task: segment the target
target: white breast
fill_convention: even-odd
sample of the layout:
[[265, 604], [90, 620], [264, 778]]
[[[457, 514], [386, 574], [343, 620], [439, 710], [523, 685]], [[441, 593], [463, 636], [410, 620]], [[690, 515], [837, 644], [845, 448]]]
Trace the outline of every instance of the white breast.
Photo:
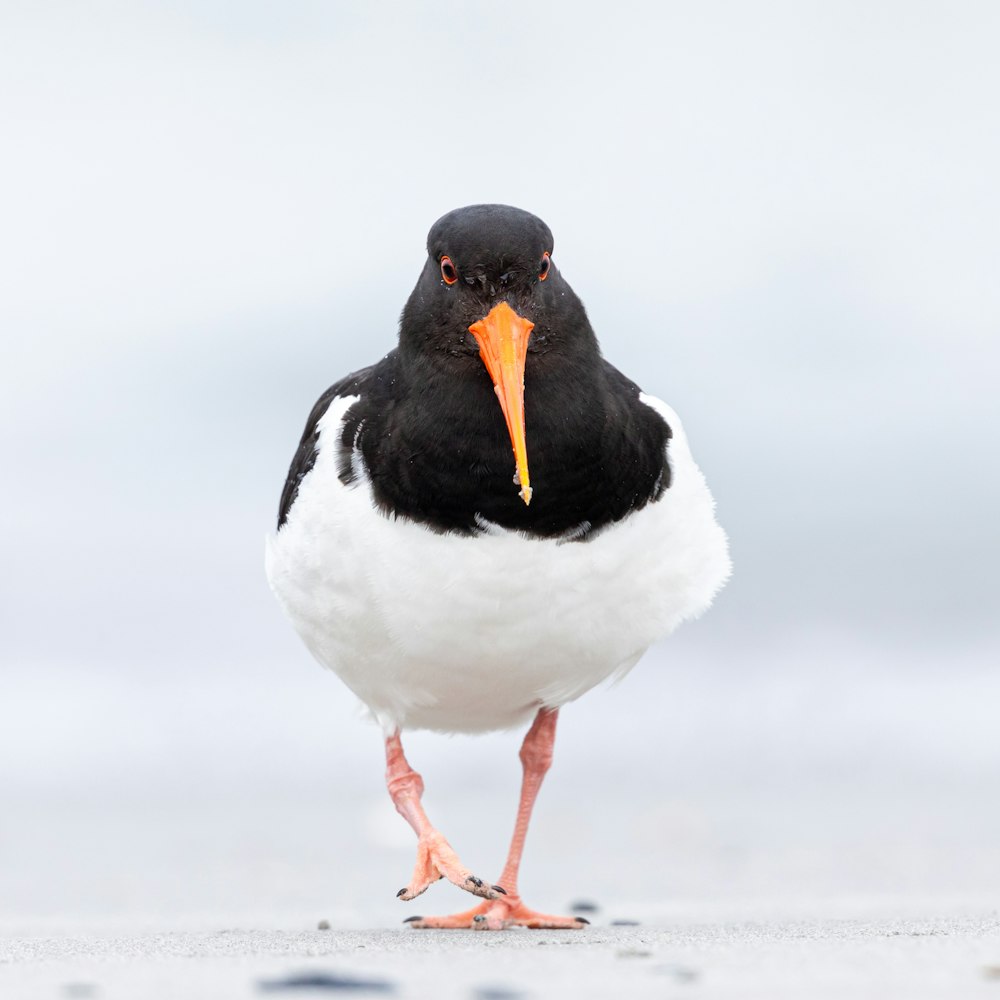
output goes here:
[[650, 644], [707, 607], [731, 571], [725, 535], [715, 521], [713, 500], [691, 455], [678, 418], [664, 403], [644, 395], [641, 400], [664, 416], [674, 433], [668, 447], [673, 480], [662, 497], [584, 542], [538, 540], [494, 526], [476, 537], [437, 533], [410, 521], [378, 513], [357, 455], [358, 479], [348, 487], [337, 477], [336, 448], [344, 415], [357, 397], [335, 399], [319, 424], [318, 455], [281, 530], [267, 540], [267, 575], [274, 593], [313, 655], [340, 676], [388, 731], [396, 727], [468, 732], [508, 728], [530, 717], [540, 705], [558, 706], [576, 698], [606, 678], [630, 669]]

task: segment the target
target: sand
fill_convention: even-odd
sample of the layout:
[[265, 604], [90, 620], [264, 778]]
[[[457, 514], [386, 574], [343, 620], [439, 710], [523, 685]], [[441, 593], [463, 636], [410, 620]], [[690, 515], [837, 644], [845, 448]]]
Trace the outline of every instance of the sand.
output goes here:
[[996, 912], [967, 912], [944, 916], [775, 920], [709, 919], [627, 927], [595, 925], [580, 933], [512, 931], [503, 933], [429, 932], [406, 930], [260, 930], [233, 928], [162, 933], [8, 937], [0, 942], [0, 996], [14, 1000], [69, 997], [117, 1000], [199, 998], [222, 1000], [251, 997], [378, 996], [474, 1000], [512, 1000], [534, 998], [740, 998], [922, 998], [995, 997], [1000, 994], [1000, 919]]

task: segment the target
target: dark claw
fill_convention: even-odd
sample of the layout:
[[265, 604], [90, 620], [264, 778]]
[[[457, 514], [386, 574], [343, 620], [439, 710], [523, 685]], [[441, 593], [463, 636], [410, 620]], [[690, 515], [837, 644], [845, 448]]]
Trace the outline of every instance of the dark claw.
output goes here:
[[481, 888], [484, 884], [483, 880], [471, 874], [466, 881], [471, 882], [473, 886], [477, 888]]
[[411, 923], [422, 920], [424, 917], [415, 915], [405, 918], [403, 922], [406, 923]]
[[577, 915], [574, 918], [577, 922], [586, 925], [590, 925], [590, 921], [583, 917]]
[[492, 889], [504, 895], [507, 895], [507, 891], [499, 885], [492, 885]]
[[473, 917], [473, 923], [481, 923], [486, 921], [486, 916], [482, 914], [478, 914]]
[[404, 887], [398, 891], [396, 895], [397, 898], [401, 897], [407, 890], [407, 887]]

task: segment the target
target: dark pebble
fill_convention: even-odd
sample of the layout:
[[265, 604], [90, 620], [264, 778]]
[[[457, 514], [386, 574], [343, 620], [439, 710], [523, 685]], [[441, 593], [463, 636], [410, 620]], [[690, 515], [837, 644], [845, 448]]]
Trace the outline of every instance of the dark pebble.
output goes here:
[[304, 973], [286, 977], [282, 979], [258, 981], [258, 989], [263, 992], [276, 992], [290, 990], [363, 991], [388, 993], [395, 991], [395, 985], [391, 982], [379, 980], [367, 980], [327, 973]]
[[600, 908], [598, 904], [592, 901], [586, 900], [579, 900], [574, 902], [570, 906], [571, 912], [578, 913], [597, 913]]
[[472, 995], [475, 1000], [519, 1000], [527, 995], [519, 990], [503, 986], [486, 986], [475, 989]]
[[610, 923], [611, 926], [639, 926], [640, 922], [639, 921], [624, 919], [620, 919], [616, 920], [612, 920]]

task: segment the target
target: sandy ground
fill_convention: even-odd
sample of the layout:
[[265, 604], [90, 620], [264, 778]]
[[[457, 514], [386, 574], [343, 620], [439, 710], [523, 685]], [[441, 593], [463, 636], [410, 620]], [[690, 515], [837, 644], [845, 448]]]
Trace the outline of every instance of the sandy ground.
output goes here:
[[1000, 916], [966, 909], [949, 916], [795, 920], [701, 919], [628, 927], [594, 925], [581, 933], [527, 932], [488, 934], [399, 930], [259, 930], [230, 928], [164, 933], [9, 938], [0, 943], [0, 995], [11, 1000], [71, 997], [110, 1000], [201, 998], [224, 1000], [252, 997], [387, 996], [472, 1000], [514, 1000], [540, 997], [721, 998], [936, 998], [995, 997], [1000, 994]]

